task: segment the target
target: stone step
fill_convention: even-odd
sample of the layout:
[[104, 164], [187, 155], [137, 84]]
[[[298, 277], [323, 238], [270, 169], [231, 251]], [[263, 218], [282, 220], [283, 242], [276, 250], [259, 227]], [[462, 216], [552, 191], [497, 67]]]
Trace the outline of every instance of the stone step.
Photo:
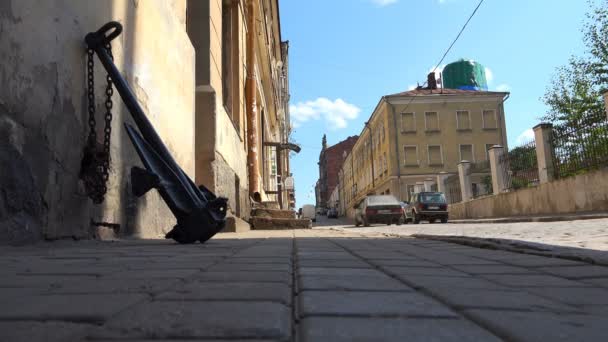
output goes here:
[[312, 228], [312, 224], [310, 219], [281, 218], [255, 217], [251, 217], [250, 222], [252, 230], [277, 230], [300, 229], [308, 229]]
[[279, 218], [294, 219], [296, 218], [295, 211], [291, 210], [282, 210], [263, 208], [252, 209], [252, 215], [250, 215], [256, 217]]
[[238, 217], [237, 217], [230, 213], [226, 216], [226, 224], [224, 228], [221, 232], [223, 233], [226, 232], [232, 232], [237, 233], [246, 232], [251, 230], [250, 224], [247, 222]]

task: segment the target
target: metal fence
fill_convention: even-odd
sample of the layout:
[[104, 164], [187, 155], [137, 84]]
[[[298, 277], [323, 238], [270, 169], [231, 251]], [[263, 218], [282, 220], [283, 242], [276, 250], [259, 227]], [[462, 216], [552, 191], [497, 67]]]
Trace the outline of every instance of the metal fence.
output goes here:
[[473, 198], [483, 197], [489, 195], [493, 193], [492, 184], [491, 172], [489, 160], [484, 160], [470, 164], [470, 170], [471, 174], [475, 174], [477, 177], [481, 177], [480, 181], [472, 183], [472, 189], [471, 193]]
[[446, 193], [445, 193], [448, 204], [450, 204], [462, 202], [462, 196], [460, 184], [460, 178], [458, 174], [452, 175], [446, 178], [445, 185], [446, 189]]
[[501, 156], [498, 162], [499, 169], [506, 178], [505, 183], [506, 188], [501, 191], [507, 191], [536, 186], [539, 182], [538, 165], [535, 140], [531, 140], [519, 145]]
[[608, 166], [608, 122], [604, 117], [596, 121], [581, 125], [567, 126], [563, 125], [559, 126], [554, 126], [551, 137], [551, 142], [553, 150], [553, 167], [556, 178], [562, 178], [571, 176]]

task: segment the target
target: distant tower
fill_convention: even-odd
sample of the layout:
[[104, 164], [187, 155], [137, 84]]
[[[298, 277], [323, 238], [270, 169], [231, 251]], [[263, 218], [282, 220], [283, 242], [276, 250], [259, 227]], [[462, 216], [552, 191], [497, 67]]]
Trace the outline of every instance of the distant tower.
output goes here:
[[322, 140], [322, 148], [324, 151], [327, 147], [327, 141], [326, 136], [324, 133]]

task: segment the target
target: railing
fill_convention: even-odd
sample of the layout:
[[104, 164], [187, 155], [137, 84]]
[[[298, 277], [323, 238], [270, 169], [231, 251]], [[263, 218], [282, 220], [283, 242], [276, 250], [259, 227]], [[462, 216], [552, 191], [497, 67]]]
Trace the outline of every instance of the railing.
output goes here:
[[505, 176], [505, 189], [501, 189], [504, 191], [508, 191], [535, 186], [539, 184], [538, 164], [536, 150], [536, 145], [533, 139], [514, 148], [500, 157], [498, 164], [499, 168]]
[[482, 175], [481, 182], [472, 183], [472, 187], [471, 192], [473, 198], [477, 198], [479, 197], [486, 196], [493, 193], [492, 184], [490, 164], [489, 160], [483, 160], [470, 164], [470, 173], [473, 174]]
[[460, 184], [460, 179], [458, 174], [447, 177], [445, 182], [446, 192], [445, 194], [448, 204], [450, 204], [462, 202], [462, 196]]
[[562, 178], [571, 176], [608, 166], [608, 121], [603, 117], [585, 124], [564, 126], [566, 125], [554, 126], [551, 138], [551, 142], [553, 149], [553, 161], [554, 173], [556, 178]]

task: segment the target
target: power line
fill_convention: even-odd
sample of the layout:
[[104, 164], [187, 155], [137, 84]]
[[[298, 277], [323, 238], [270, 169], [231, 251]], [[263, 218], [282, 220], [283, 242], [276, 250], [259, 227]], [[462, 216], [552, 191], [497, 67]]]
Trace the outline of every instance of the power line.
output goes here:
[[[441, 58], [432, 71], [433, 74], [441, 64], [447, 55], [458, 40], [468, 25], [471, 20], [475, 15], [482, 4], [486, 0], [480, 0], [480, 1], [471, 14], [461, 29], [456, 37], [452, 42]], [[408, 108], [412, 102], [420, 93], [416, 93], [410, 100], [407, 104], [403, 111], [404, 113]], [[428, 79], [423, 83], [422, 88], [424, 88], [428, 83]]]

